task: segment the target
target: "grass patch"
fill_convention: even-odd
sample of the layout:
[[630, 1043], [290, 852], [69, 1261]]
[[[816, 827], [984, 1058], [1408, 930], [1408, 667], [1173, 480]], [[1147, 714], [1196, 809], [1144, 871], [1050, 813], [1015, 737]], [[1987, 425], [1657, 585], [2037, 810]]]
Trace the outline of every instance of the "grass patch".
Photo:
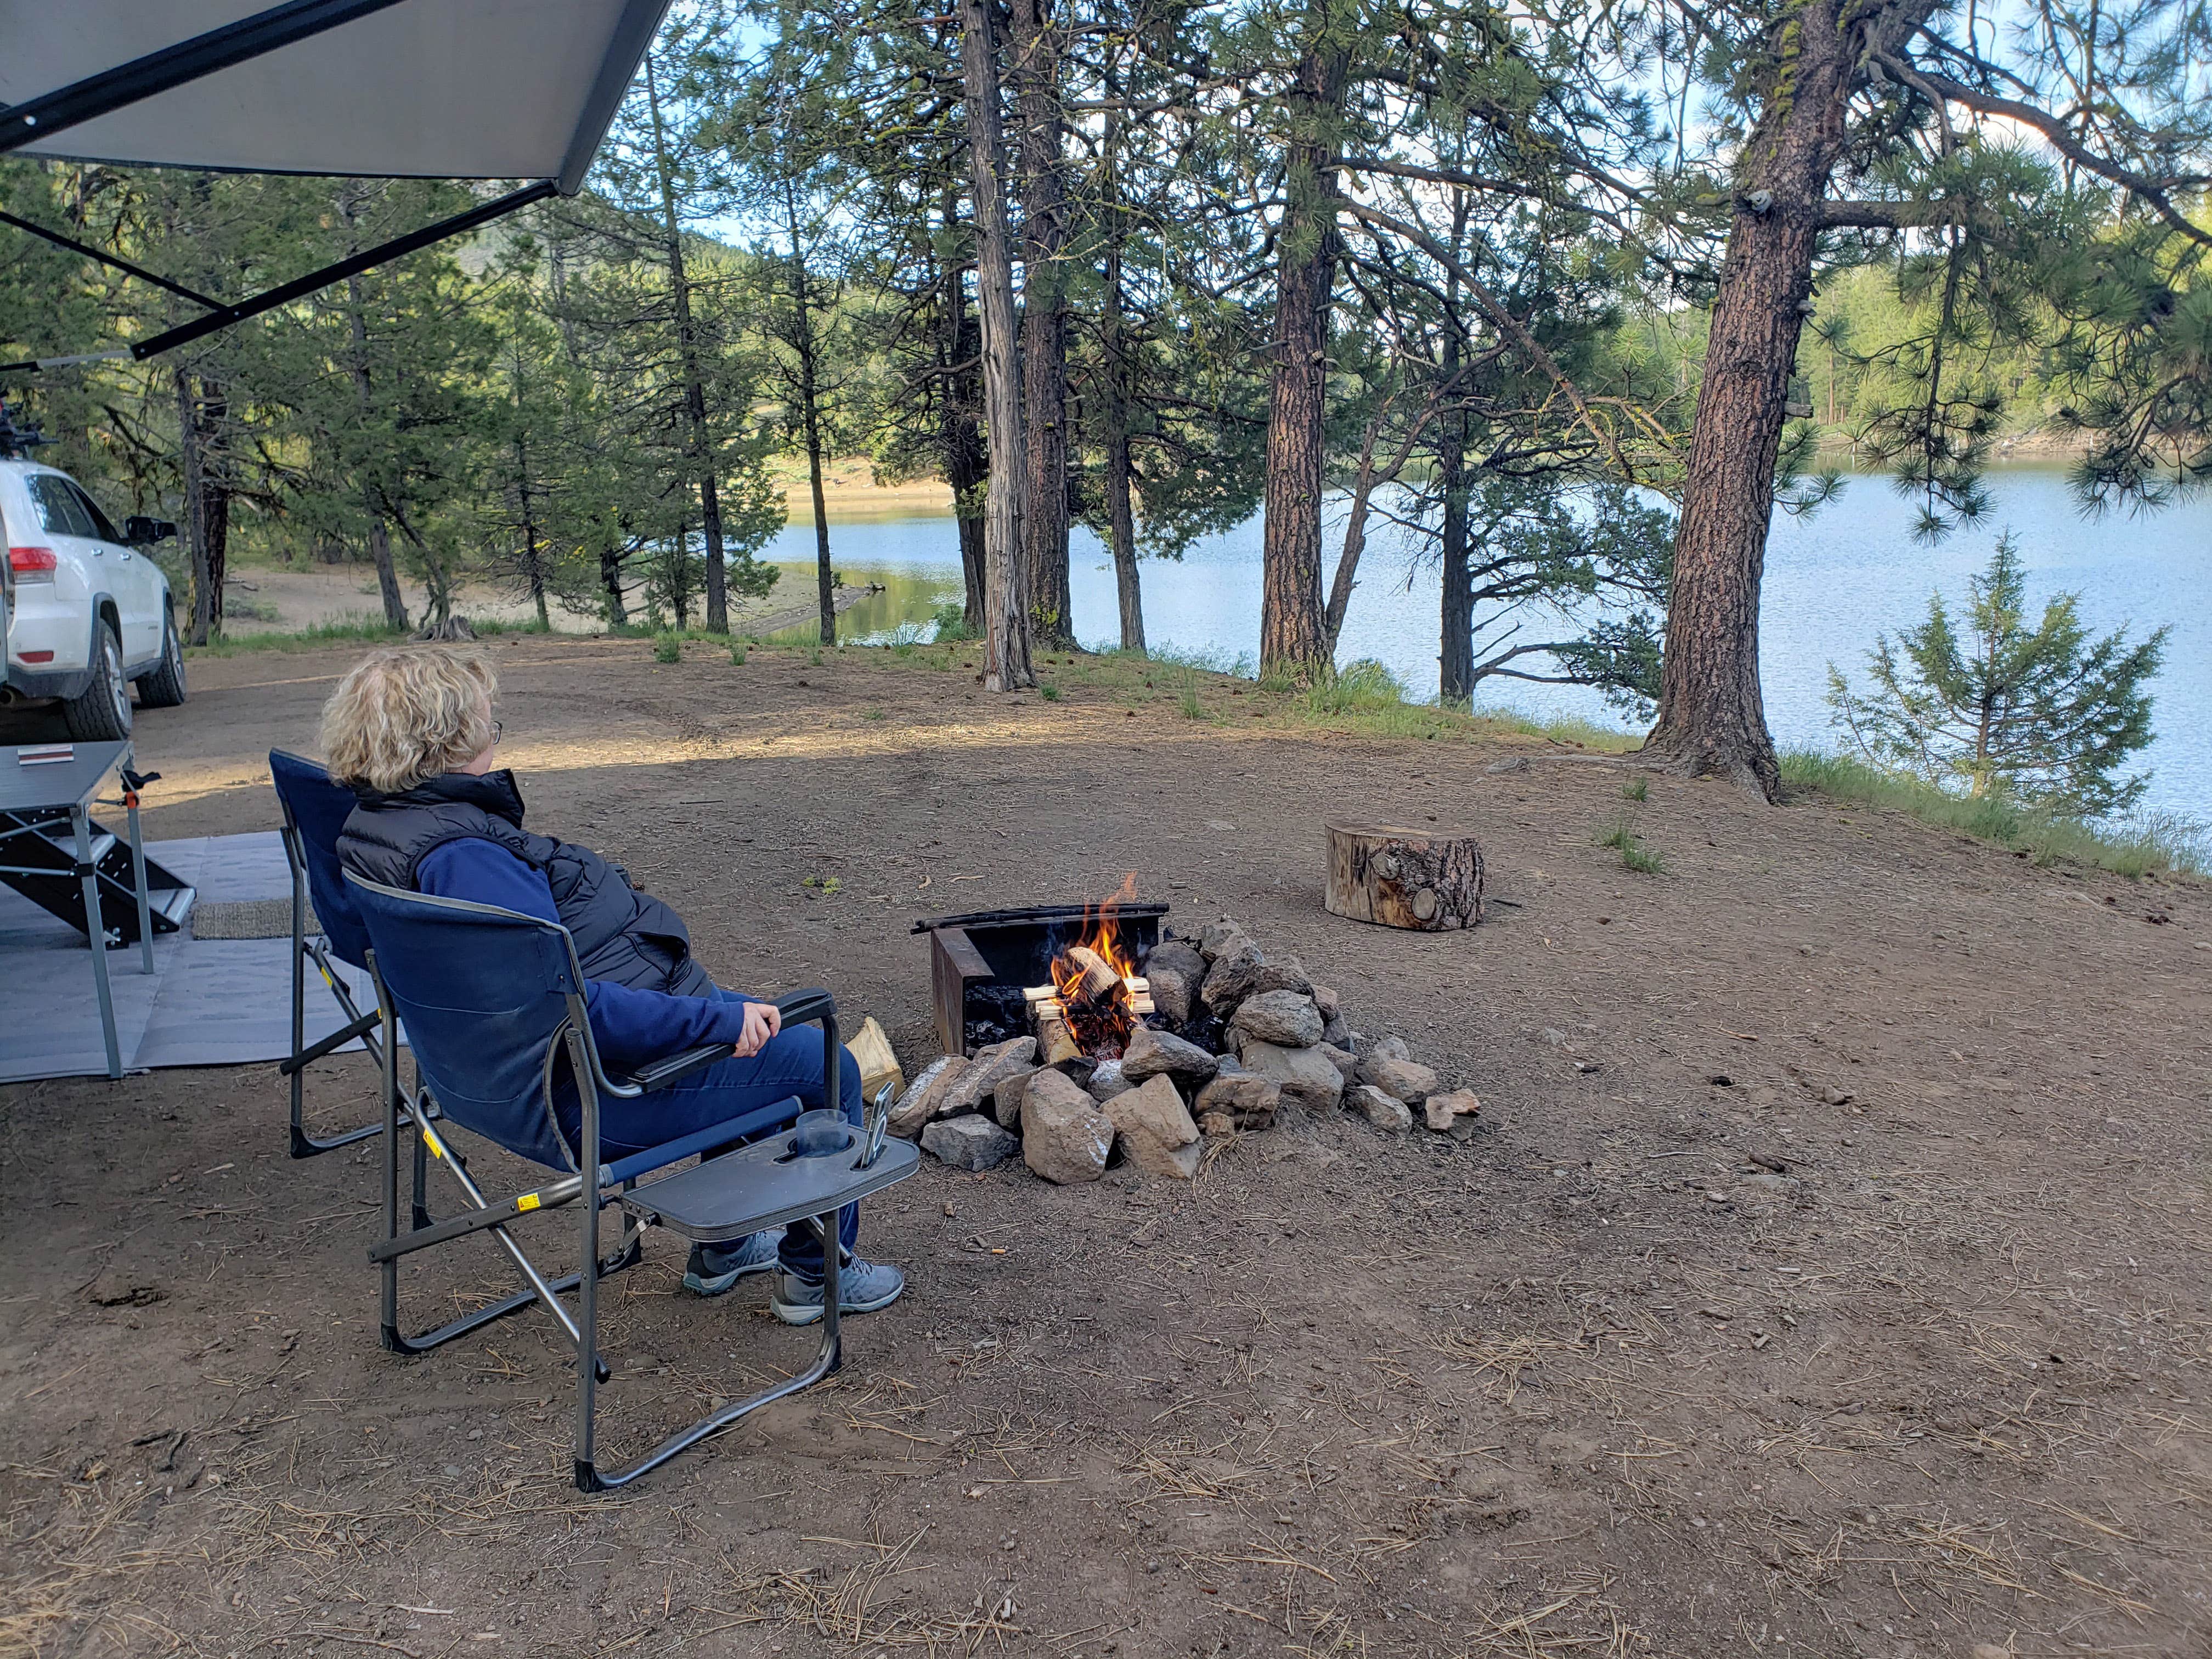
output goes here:
[[744, 641], [732, 641], [729, 647], [729, 653], [732, 665], [737, 666], [743, 666], [747, 659], [747, 647]]
[[1180, 714], [1187, 720], [1205, 720], [1211, 717], [1201, 696], [1200, 672], [1194, 668], [1185, 666], [1181, 669], [1177, 677], [1177, 704]]
[[976, 636], [966, 623], [964, 600], [952, 600], [939, 605], [933, 610], [932, 617], [934, 627], [933, 639], [939, 643], [954, 643], [969, 641]]
[[247, 653], [268, 651], [287, 652], [315, 649], [336, 644], [385, 642], [405, 638], [405, 631], [391, 628], [380, 620], [362, 617], [318, 624], [296, 632], [272, 632], [219, 636], [205, 646], [186, 647], [187, 658], [204, 657], [227, 658]]
[[662, 664], [676, 664], [682, 660], [682, 641], [673, 632], [657, 636], [653, 641], [653, 656], [655, 662]]
[[1666, 867], [1662, 856], [1645, 846], [1633, 830], [1626, 813], [1595, 836], [1598, 847], [1619, 850], [1623, 867], [1638, 873], [1656, 875], [1664, 873]]
[[1624, 787], [1622, 793], [1624, 799], [1633, 802], [1641, 803], [1648, 799], [1649, 777], [1638, 776]]
[[1994, 844], [2045, 866], [2069, 860], [2134, 878], [2166, 872], [2201, 877], [2212, 873], [2212, 827], [2172, 812], [2148, 811], [2116, 823], [2100, 823], [2042, 811], [2007, 799], [1956, 796], [1917, 780], [1883, 771], [1851, 757], [1793, 750], [1780, 756], [1782, 775], [1788, 788], [1818, 793], [1834, 801], [1903, 811], [1923, 822]]
[[1040, 683], [1039, 693], [1043, 701], [1049, 702], [1058, 702], [1062, 696], [1060, 688], [1051, 682]]

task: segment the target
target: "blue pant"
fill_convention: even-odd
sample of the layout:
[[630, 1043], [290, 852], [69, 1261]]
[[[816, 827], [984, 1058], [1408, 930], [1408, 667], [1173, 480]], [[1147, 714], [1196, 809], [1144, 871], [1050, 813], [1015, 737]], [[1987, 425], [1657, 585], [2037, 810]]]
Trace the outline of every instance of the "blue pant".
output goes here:
[[[632, 1101], [605, 1101], [601, 1120], [602, 1158], [609, 1161], [732, 1120], [744, 1119], [796, 1096], [801, 1110], [826, 1106], [823, 1037], [818, 1027], [809, 1024], [783, 1030], [753, 1056], [726, 1060]], [[810, 1228], [796, 1225], [787, 1231], [780, 1253], [785, 1265], [811, 1278], [823, 1272], [821, 1244]], [[860, 1069], [850, 1052], [840, 1047], [840, 1109], [856, 1127], [865, 1119]], [[748, 1124], [732, 1141], [732, 1146], [788, 1126], [796, 1112], [789, 1111]], [[858, 1206], [847, 1206], [840, 1213], [840, 1237], [848, 1249], [858, 1239]], [[713, 994], [722, 1001], [738, 1001], [737, 995], [717, 988]]]

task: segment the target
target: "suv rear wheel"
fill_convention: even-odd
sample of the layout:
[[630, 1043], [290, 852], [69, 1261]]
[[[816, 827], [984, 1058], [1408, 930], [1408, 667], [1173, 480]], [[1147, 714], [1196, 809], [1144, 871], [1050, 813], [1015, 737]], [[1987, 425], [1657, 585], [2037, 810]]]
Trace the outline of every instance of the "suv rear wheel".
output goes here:
[[139, 705], [149, 708], [165, 708], [182, 705], [187, 699], [185, 664], [173, 613], [165, 617], [163, 653], [157, 667], [137, 680]]
[[121, 647], [112, 624], [102, 619], [95, 627], [92, 682], [80, 696], [64, 702], [62, 709], [66, 726], [73, 738], [87, 741], [108, 741], [129, 738], [132, 724], [128, 682], [124, 672]]

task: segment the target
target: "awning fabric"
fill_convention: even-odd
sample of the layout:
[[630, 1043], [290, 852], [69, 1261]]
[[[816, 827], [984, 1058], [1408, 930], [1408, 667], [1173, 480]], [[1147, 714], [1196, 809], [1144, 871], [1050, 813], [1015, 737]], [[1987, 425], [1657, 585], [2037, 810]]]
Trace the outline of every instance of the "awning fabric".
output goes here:
[[[670, 0], [398, 0], [333, 27], [14, 147], [16, 153], [76, 160], [211, 169], [332, 175], [552, 180], [564, 194], [575, 191], [653, 38]], [[214, 31], [289, 9], [265, 0], [5, 0], [0, 6], [0, 101], [15, 107], [180, 46]]]

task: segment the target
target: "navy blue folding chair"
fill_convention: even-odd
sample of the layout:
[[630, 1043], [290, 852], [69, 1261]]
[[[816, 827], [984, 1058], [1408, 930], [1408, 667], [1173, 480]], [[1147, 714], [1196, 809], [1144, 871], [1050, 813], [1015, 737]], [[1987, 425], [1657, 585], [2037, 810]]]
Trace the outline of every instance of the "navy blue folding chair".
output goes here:
[[[385, 1020], [385, 1234], [369, 1255], [382, 1267], [382, 1341], [393, 1352], [422, 1352], [528, 1305], [541, 1303], [559, 1322], [577, 1357], [574, 1480], [586, 1492], [623, 1486], [761, 1407], [831, 1375], [842, 1360], [837, 1272], [826, 1272], [822, 1345], [806, 1370], [672, 1434], [634, 1467], [615, 1474], [597, 1468], [593, 1429], [597, 1385], [608, 1378], [596, 1344], [598, 1279], [630, 1260], [643, 1226], [656, 1224], [697, 1243], [724, 1243], [776, 1224], [808, 1224], [823, 1238], [825, 1264], [839, 1263], [838, 1211], [913, 1174], [920, 1152], [910, 1142], [884, 1139], [890, 1091], [881, 1094], [861, 1128], [843, 1127], [830, 1152], [803, 1156], [787, 1127], [800, 1103], [792, 1097], [626, 1158], [603, 1157], [602, 1103], [635, 1098], [732, 1054], [728, 1043], [691, 1048], [620, 1080], [605, 1073], [586, 1018], [586, 984], [568, 932], [557, 925], [498, 908], [407, 892], [346, 874], [371, 943], [370, 965]], [[402, 1333], [398, 1301], [399, 1257], [485, 1230], [506, 1248], [530, 1288], [419, 1337]], [[398, 1145], [403, 1106], [418, 1141], [459, 1179], [471, 1207], [454, 1216], [399, 1231]], [[500, 1200], [487, 1199], [427, 1113], [434, 1101], [444, 1128], [463, 1127], [531, 1162], [562, 1172], [558, 1180]], [[578, 1273], [551, 1283], [529, 1261], [511, 1231], [520, 1218], [582, 1200]], [[811, 989], [777, 1000], [786, 1026], [818, 1022], [823, 1032], [829, 1109], [839, 1110], [837, 1013], [829, 992]], [[625, 1212], [624, 1234], [612, 1260], [600, 1255], [600, 1210], [612, 1205]], [[421, 1088], [399, 1088], [393, 1021], [404, 1024]], [[578, 1126], [572, 1142], [555, 1103], [564, 1075], [577, 1095]], [[741, 1139], [750, 1144], [640, 1186], [640, 1178]], [[560, 1295], [578, 1291], [573, 1317]]]
[[[291, 1053], [278, 1068], [290, 1081], [290, 1156], [304, 1158], [359, 1142], [380, 1132], [382, 1119], [325, 1138], [309, 1134], [303, 1124], [304, 1075], [307, 1066], [359, 1038], [374, 1066], [383, 1065], [378, 1045], [379, 1012], [358, 1007], [337, 963], [367, 972], [368, 939], [343, 879], [337, 850], [337, 836], [356, 801], [353, 790], [333, 781], [319, 763], [277, 749], [269, 754], [271, 779], [284, 817], [281, 837], [292, 877]], [[309, 969], [319, 975], [337, 1004], [343, 1021], [338, 1029], [310, 1045], [304, 1040]]]

